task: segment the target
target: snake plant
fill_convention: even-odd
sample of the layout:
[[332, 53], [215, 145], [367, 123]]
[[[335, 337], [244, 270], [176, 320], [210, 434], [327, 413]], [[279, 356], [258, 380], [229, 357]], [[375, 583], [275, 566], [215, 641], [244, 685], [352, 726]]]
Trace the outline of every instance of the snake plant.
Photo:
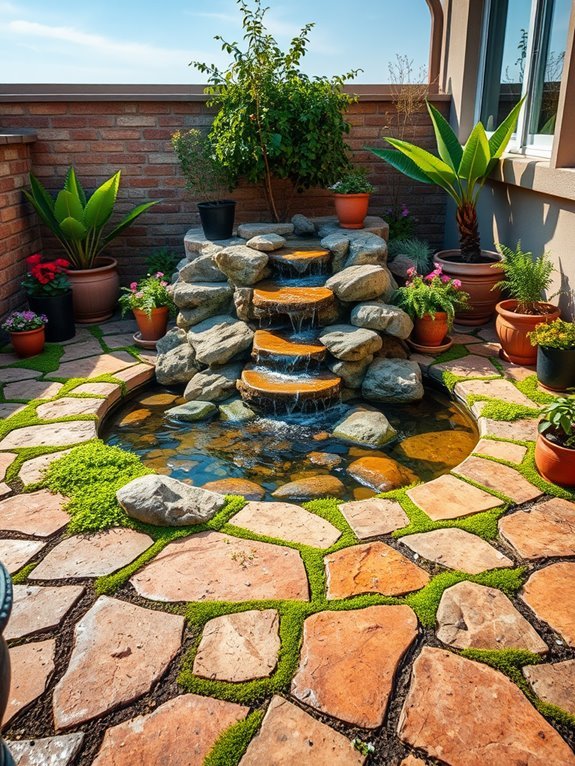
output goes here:
[[439, 157], [411, 143], [390, 137], [384, 138], [394, 150], [370, 148], [370, 151], [410, 178], [423, 183], [434, 184], [445, 190], [454, 200], [457, 206], [456, 218], [460, 237], [461, 259], [468, 263], [481, 262], [481, 250], [476, 207], [478, 196], [489, 175], [505, 150], [514, 131], [523, 99], [511, 111], [489, 138], [481, 122], [475, 125], [466, 143], [462, 146], [450, 125], [436, 108], [427, 101], [427, 106], [433, 125]]
[[121, 170], [117, 172], [94, 191], [91, 196], [87, 197], [72, 167], [70, 167], [65, 178], [64, 187], [54, 199], [38, 179], [30, 173], [30, 191], [24, 190], [25, 196], [35, 209], [40, 218], [49, 228], [63, 247], [74, 269], [88, 269], [93, 268], [95, 260], [113, 239], [123, 232], [144, 212], [159, 201], [149, 201], [139, 205], [129, 213], [108, 233], [104, 234], [104, 228], [113, 213], [120, 182]]

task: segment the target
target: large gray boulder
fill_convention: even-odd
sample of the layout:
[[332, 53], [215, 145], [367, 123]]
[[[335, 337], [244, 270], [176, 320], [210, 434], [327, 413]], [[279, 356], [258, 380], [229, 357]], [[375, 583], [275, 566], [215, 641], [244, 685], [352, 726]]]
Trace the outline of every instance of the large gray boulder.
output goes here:
[[168, 385], [186, 383], [197, 373], [199, 366], [196, 362], [193, 349], [187, 343], [178, 346], [157, 357], [155, 372], [157, 381], [162, 385]]
[[223, 293], [220, 297], [203, 305], [193, 308], [181, 308], [177, 318], [176, 323], [179, 328], [187, 329], [215, 315], [228, 313], [232, 309], [233, 301], [231, 297]]
[[345, 267], [360, 265], [385, 265], [387, 258], [388, 249], [386, 241], [382, 238], [369, 232], [365, 232], [362, 236], [352, 238], [350, 242], [349, 254], [345, 262]]
[[246, 404], [245, 404], [241, 398], [238, 398], [221, 404], [219, 408], [220, 415], [220, 419], [227, 421], [238, 422], [243, 422], [252, 420], [257, 417], [256, 413]]
[[214, 259], [214, 254], [202, 254], [193, 260], [185, 264], [179, 271], [179, 280], [183, 282], [190, 283], [206, 282], [210, 283], [219, 282], [227, 282], [227, 277], [217, 266]]
[[424, 394], [421, 370], [417, 363], [409, 360], [401, 359], [388, 359], [376, 358], [368, 369], [362, 385], [362, 393], [365, 399], [373, 401], [392, 403], [406, 403], [420, 400]]
[[374, 357], [370, 355], [359, 361], [343, 361], [335, 359], [328, 362], [327, 365], [331, 372], [339, 376], [342, 380], [344, 386], [350, 389], [357, 389], [361, 388], [367, 369], [372, 362]]
[[301, 237], [305, 237], [314, 236], [316, 232], [314, 222], [302, 214], [295, 214], [291, 219], [294, 229], [294, 235]]
[[383, 413], [369, 406], [362, 405], [352, 408], [334, 427], [332, 435], [344, 441], [375, 448], [380, 447], [395, 438], [396, 432]]
[[233, 300], [235, 309], [238, 319], [245, 321], [254, 319], [253, 306], [253, 288], [245, 287], [237, 287], [234, 292]]
[[378, 333], [368, 329], [354, 327], [349, 325], [332, 325], [321, 332], [319, 338], [333, 356], [343, 361], [355, 362], [376, 353], [382, 347], [382, 340]]
[[238, 225], [238, 235], [248, 240], [255, 236], [274, 233], [283, 236], [293, 235], [294, 227], [292, 223], [284, 223], [262, 222], [260, 223], [249, 223]]
[[228, 278], [234, 285], [245, 286], [249, 286], [254, 284], [263, 279], [267, 272], [268, 257], [266, 253], [257, 251], [245, 246], [239, 246], [224, 249], [215, 255], [215, 261], [218, 267]]
[[195, 352], [196, 360], [208, 365], [217, 364], [221, 365], [226, 363], [239, 353], [251, 347], [254, 333], [246, 323], [225, 315], [218, 315], [196, 325], [188, 333], [188, 340]]
[[135, 479], [117, 491], [116, 496], [119, 503], [129, 516], [144, 523], [162, 526], [178, 527], [196, 525], [209, 521], [225, 504], [225, 497], [217, 493], [191, 486], [167, 476], [152, 474]]
[[338, 232], [333, 232], [322, 239], [320, 243], [322, 247], [331, 251], [332, 255], [332, 269], [333, 273], [337, 273], [342, 269], [349, 251], [350, 245], [350, 240], [344, 233]]
[[413, 322], [407, 313], [400, 308], [377, 301], [373, 301], [359, 304], [352, 309], [350, 320], [353, 326], [368, 328], [379, 331], [403, 340], [410, 336], [413, 329]]
[[346, 268], [329, 278], [326, 282], [326, 287], [332, 290], [337, 298], [345, 302], [354, 302], [371, 300], [382, 297], [390, 297], [394, 289], [394, 281], [388, 269], [378, 265], [360, 265]]
[[176, 327], [170, 329], [161, 339], [156, 342], [156, 350], [159, 356], [175, 348], [182, 345], [187, 342], [187, 335], [184, 329]]
[[240, 378], [243, 367], [242, 364], [230, 364], [219, 367], [213, 367], [201, 372], [196, 373], [185, 388], [184, 397], [187, 401], [194, 400], [217, 402], [223, 401], [236, 393], [236, 382]]
[[271, 252], [282, 248], [286, 243], [286, 239], [278, 234], [271, 233], [269, 234], [264, 234], [253, 237], [246, 243], [248, 248], [263, 252]]
[[200, 306], [205, 307], [219, 305], [224, 301], [228, 301], [232, 298], [233, 290], [231, 286], [226, 283], [209, 282], [197, 283], [192, 284], [183, 282], [179, 282], [175, 285], [174, 292], [174, 301], [177, 307], [181, 309], [192, 309]]

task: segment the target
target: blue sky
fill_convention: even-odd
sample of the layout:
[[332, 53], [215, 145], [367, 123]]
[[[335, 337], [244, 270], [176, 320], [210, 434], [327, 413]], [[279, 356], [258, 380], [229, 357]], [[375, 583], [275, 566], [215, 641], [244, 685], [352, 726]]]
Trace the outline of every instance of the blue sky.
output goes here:
[[[213, 36], [220, 33], [228, 42], [241, 40], [240, 13], [234, 0], [144, 0], [122, 0], [85, 3], [73, 0], [0, 0], [0, 81], [7, 83], [197, 83], [202, 81], [199, 73], [187, 66], [192, 58], [224, 66], [227, 60]], [[341, 74], [352, 68], [364, 69], [355, 82], [368, 83], [389, 82], [388, 62], [403, 53], [413, 60], [415, 71], [428, 62], [430, 19], [425, 0], [307, 0], [266, 0], [271, 9], [267, 17], [269, 29], [284, 48], [305, 23], [315, 21], [317, 25], [312, 32], [304, 69], [311, 75]]]

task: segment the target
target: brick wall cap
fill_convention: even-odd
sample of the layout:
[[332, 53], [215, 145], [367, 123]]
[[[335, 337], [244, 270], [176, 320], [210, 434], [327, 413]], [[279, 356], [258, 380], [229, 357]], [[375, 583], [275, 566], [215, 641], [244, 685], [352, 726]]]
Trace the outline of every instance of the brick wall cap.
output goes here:
[[32, 130], [23, 129], [21, 130], [0, 130], [0, 144], [6, 144], [29, 143], [35, 142], [37, 139], [37, 133]]

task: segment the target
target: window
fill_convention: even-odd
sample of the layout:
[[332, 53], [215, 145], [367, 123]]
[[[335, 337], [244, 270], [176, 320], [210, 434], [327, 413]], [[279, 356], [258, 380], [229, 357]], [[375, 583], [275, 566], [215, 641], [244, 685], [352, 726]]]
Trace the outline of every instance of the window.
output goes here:
[[572, 0], [488, 0], [486, 5], [482, 51], [483, 71], [479, 91], [478, 115], [488, 130], [493, 130], [523, 95], [527, 97], [519, 119], [516, 135], [510, 146], [515, 151], [550, 157], [555, 127]]

